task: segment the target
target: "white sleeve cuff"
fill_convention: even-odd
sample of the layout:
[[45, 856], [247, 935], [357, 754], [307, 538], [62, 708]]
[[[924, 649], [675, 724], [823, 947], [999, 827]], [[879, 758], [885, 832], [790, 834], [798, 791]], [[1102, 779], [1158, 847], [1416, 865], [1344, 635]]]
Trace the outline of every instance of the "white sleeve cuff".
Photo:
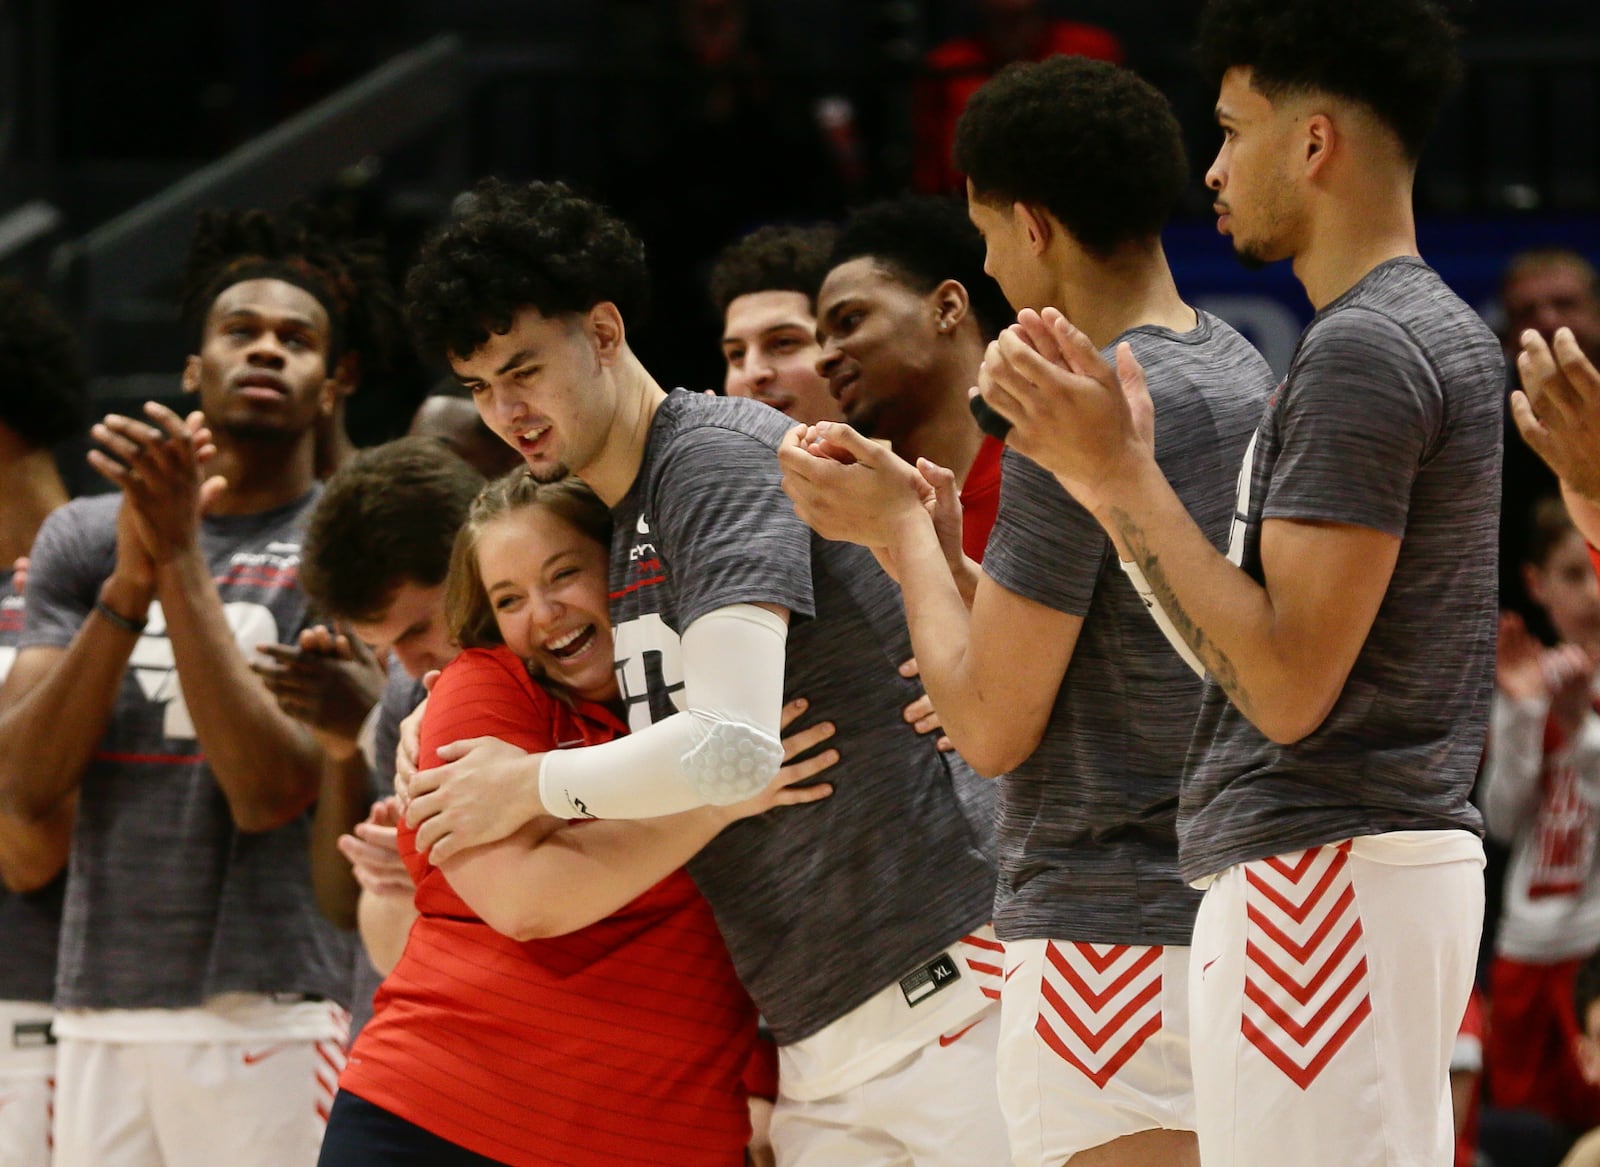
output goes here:
[[1188, 666], [1202, 679], [1206, 676], [1206, 669], [1192, 649], [1178, 633], [1137, 563], [1119, 558], [1119, 565], [1167, 640]]

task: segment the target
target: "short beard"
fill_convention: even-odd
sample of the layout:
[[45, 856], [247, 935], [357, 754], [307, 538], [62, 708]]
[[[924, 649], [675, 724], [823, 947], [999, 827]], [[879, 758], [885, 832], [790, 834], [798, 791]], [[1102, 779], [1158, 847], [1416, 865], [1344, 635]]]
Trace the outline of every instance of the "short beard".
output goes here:
[[1261, 270], [1273, 262], [1248, 245], [1236, 244], [1233, 249], [1233, 254], [1240, 264], [1247, 270], [1254, 271]]
[[570, 468], [563, 463], [558, 463], [553, 466], [537, 470], [530, 466], [526, 467], [526, 474], [536, 482], [542, 485], [560, 481], [571, 475]]

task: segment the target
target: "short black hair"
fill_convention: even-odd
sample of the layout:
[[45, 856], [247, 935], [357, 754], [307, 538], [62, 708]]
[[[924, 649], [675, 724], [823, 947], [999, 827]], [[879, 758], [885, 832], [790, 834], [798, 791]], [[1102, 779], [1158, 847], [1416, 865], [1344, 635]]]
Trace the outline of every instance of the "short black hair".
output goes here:
[[299, 574], [300, 585], [322, 617], [338, 620], [373, 620], [381, 618], [398, 587], [407, 582], [430, 588], [445, 581], [455, 538], [485, 480], [475, 469], [433, 439], [408, 436], [357, 453], [331, 476], [309, 519]]
[[953, 162], [971, 181], [975, 196], [989, 203], [1031, 202], [1049, 211], [1085, 249], [1104, 258], [1126, 243], [1157, 237], [1190, 178], [1180, 127], [1165, 96], [1133, 72], [1105, 61], [1059, 55], [1041, 62], [1010, 64], [973, 95], [957, 123], [953, 146]]
[[1600, 1000], [1600, 950], [1589, 956], [1579, 967], [1575, 975], [1573, 993], [1573, 1000], [1579, 1033], [1587, 1033], [1587, 1015], [1592, 1005]]
[[1218, 85], [1228, 68], [1250, 68], [1252, 87], [1272, 101], [1289, 94], [1320, 92], [1364, 104], [1397, 134], [1409, 158], [1416, 160], [1446, 98], [1461, 78], [1461, 67], [1456, 48], [1459, 31], [1436, 0], [1210, 0], [1201, 17], [1198, 48], [1203, 66]]
[[428, 239], [406, 281], [409, 321], [415, 343], [426, 358], [467, 357], [485, 343], [491, 333], [505, 333], [518, 310], [531, 306], [546, 318], [585, 312], [605, 300], [614, 303], [626, 322], [637, 323], [649, 308], [649, 278], [644, 247], [631, 230], [605, 207], [557, 181], [515, 185], [490, 178], [480, 183], [464, 202], [465, 210]]
[[709, 293], [713, 309], [721, 317], [732, 301], [745, 295], [771, 291], [789, 291], [803, 294], [814, 308], [817, 292], [829, 267], [828, 259], [839, 232], [833, 224], [817, 224], [809, 226], [773, 225], [761, 227], [726, 247], [716, 259], [709, 281]]
[[30, 447], [40, 450], [80, 435], [87, 423], [86, 380], [75, 335], [43, 296], [13, 279], [0, 279], [0, 421]]
[[964, 203], [938, 196], [905, 196], [871, 204], [852, 213], [843, 225], [830, 257], [829, 269], [858, 258], [871, 258], [920, 293], [930, 293], [946, 279], [956, 280], [966, 289], [972, 310], [986, 339], [993, 339], [1016, 318], [999, 285], [984, 271], [986, 249], [982, 237], [969, 220]]
[[341, 215], [301, 202], [278, 216], [260, 209], [201, 211], [182, 278], [182, 303], [186, 322], [198, 333], [218, 296], [227, 288], [251, 279], [278, 279], [301, 288], [321, 303], [330, 321], [329, 373], [345, 353], [357, 354], [361, 379], [386, 371], [392, 366], [404, 327], [397, 294], [389, 277], [380, 241], [355, 237]]

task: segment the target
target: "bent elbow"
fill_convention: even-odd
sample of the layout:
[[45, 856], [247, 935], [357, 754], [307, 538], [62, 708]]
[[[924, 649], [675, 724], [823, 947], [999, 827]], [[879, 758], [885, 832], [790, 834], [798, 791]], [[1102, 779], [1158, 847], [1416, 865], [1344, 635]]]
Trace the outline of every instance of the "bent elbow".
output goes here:
[[27, 895], [41, 890], [59, 875], [66, 865], [66, 855], [61, 855], [59, 862], [0, 861], [0, 884], [9, 892], [16, 895]]
[[1018, 734], [1015, 725], [1005, 727], [1012, 732], [992, 737], [980, 734], [967, 734], [960, 736], [946, 726], [946, 733], [963, 759], [978, 774], [987, 779], [995, 779], [1011, 772], [1024, 763], [1035, 752], [1042, 737], [1043, 727]]
[[697, 718], [700, 730], [696, 744], [682, 755], [680, 765], [699, 795], [709, 805], [726, 806], [752, 797], [764, 789], [777, 775], [784, 761], [784, 750], [780, 739], [762, 728], [738, 721], [708, 718]]

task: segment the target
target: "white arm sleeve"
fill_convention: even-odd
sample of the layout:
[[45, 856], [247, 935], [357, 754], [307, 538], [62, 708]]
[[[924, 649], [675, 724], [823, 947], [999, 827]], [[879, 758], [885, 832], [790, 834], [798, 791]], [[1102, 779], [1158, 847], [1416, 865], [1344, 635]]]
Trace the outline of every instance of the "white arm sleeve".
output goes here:
[[681, 638], [686, 709], [631, 735], [595, 746], [549, 752], [540, 767], [540, 793], [546, 809], [555, 816], [631, 819], [660, 817], [708, 805], [728, 805], [756, 794], [772, 780], [783, 762], [783, 749], [779, 738], [787, 632], [787, 621], [771, 611], [748, 603], [711, 611], [688, 627]]
[[1119, 565], [1166, 638], [1188, 666], [1201, 678], [1206, 677], [1206, 669], [1184, 639], [1178, 634], [1139, 566], [1136, 562], [1118, 558]]

